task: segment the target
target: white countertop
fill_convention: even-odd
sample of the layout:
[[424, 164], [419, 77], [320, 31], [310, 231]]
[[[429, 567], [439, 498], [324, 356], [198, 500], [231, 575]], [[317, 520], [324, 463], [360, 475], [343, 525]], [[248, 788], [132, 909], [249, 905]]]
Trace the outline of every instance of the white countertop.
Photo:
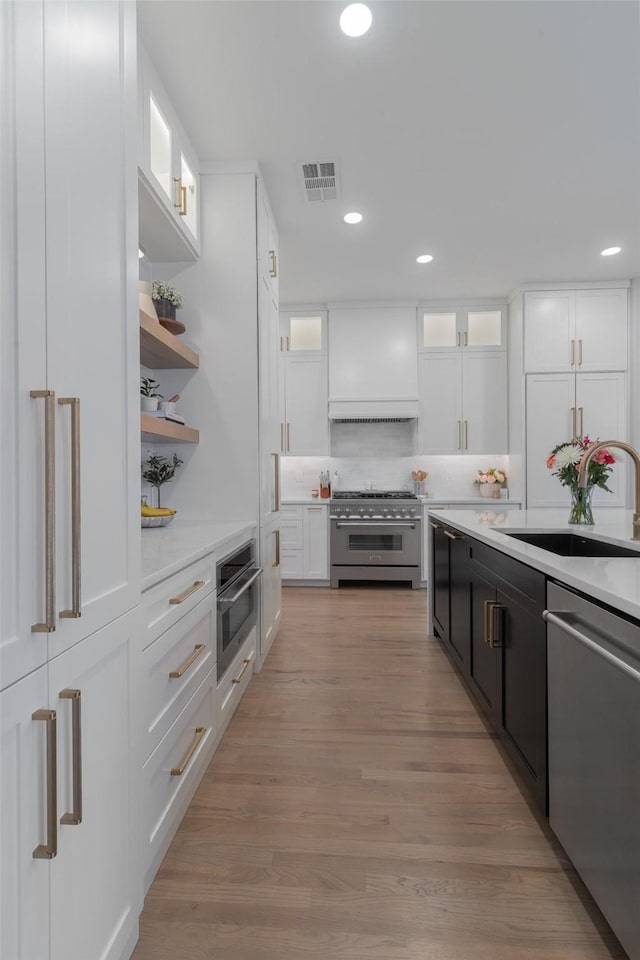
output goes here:
[[483, 509], [490, 505], [491, 508], [498, 507], [507, 503], [522, 504], [522, 500], [513, 498], [485, 498], [480, 495], [462, 498], [458, 497], [448, 497], [424, 496], [422, 495], [417, 498], [426, 506], [435, 505], [442, 503], [453, 504], [474, 504], [483, 505]]
[[306, 498], [298, 497], [300, 498], [283, 498], [280, 502], [282, 506], [303, 504], [324, 505], [329, 505], [329, 498], [313, 498], [310, 496]]
[[165, 528], [142, 528], [142, 558], [141, 571], [143, 591], [188, 565], [215, 551], [221, 555], [236, 540], [240, 541], [256, 534], [256, 523], [248, 521], [211, 522], [199, 523], [177, 519]]
[[[640, 541], [631, 541], [633, 512], [611, 508], [595, 511], [596, 523], [592, 526], [569, 525], [567, 521], [568, 509], [533, 509], [525, 511], [500, 511], [498, 500], [495, 504], [482, 510], [461, 510], [439, 511], [434, 514], [434, 520], [445, 521], [449, 525], [552, 577], [586, 594], [630, 615], [640, 619]], [[638, 549], [638, 558], [597, 558], [560, 556], [502, 534], [503, 529], [533, 532], [556, 531], [600, 538], [634, 549]]]

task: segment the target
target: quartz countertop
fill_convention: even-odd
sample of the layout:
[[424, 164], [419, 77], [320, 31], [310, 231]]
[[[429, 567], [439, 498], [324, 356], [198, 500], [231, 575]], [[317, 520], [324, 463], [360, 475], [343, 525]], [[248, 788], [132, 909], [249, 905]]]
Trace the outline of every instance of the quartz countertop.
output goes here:
[[235, 539], [242, 543], [243, 538], [248, 538], [256, 533], [256, 523], [248, 521], [208, 522], [200, 523], [177, 519], [167, 527], [142, 529], [142, 562], [141, 566], [142, 590], [145, 591], [157, 583], [210, 553], [215, 552], [222, 555]]
[[301, 497], [295, 498], [282, 498], [280, 502], [282, 506], [291, 505], [307, 504], [320, 505], [329, 505], [329, 498], [319, 498], [321, 497], [313, 498], [309, 496], [305, 498]]
[[486, 498], [479, 495], [475, 496], [462, 497], [432, 496], [421, 495], [417, 498], [427, 507], [431, 504], [436, 505], [440, 503], [455, 504], [475, 504], [482, 505], [485, 509], [487, 506], [498, 507], [507, 503], [517, 504], [521, 504], [523, 500], [515, 498]]
[[[551, 577], [640, 620], [640, 541], [631, 541], [633, 515], [631, 511], [608, 508], [595, 512], [597, 522], [592, 526], [569, 525], [567, 521], [568, 509], [532, 509], [524, 511], [500, 511], [498, 500], [492, 505], [487, 504], [484, 510], [464, 510], [436, 511], [434, 520], [445, 521], [448, 525], [542, 572]], [[503, 534], [506, 529], [524, 532], [562, 532], [603, 539], [638, 551], [638, 558], [601, 558], [560, 556]]]

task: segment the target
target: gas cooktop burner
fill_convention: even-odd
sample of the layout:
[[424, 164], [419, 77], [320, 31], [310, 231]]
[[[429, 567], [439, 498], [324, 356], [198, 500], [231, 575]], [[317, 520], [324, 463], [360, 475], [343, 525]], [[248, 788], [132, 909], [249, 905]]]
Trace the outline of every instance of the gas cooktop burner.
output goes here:
[[390, 491], [368, 490], [366, 491], [337, 491], [332, 494], [332, 500], [361, 499], [410, 499], [414, 500], [418, 498], [414, 493], [407, 491]]

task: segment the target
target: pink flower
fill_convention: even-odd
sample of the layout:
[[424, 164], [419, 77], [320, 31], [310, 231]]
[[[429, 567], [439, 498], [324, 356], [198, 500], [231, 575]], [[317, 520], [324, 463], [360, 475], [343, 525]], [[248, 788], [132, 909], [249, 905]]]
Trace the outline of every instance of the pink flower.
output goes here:
[[556, 459], [554, 454], [552, 454], [548, 456], [546, 461], [546, 465], [548, 469], [552, 469], [555, 464]]
[[490, 474], [489, 473], [486, 477], [486, 482], [490, 484], [492, 484], [496, 483], [496, 479], [494, 475]]
[[615, 459], [605, 447], [596, 453], [592, 459], [595, 463], [600, 464], [612, 464], [616, 462]]
[[481, 474], [479, 478], [480, 482], [483, 483], [487, 483], [488, 481], [488, 475], [486, 474]]

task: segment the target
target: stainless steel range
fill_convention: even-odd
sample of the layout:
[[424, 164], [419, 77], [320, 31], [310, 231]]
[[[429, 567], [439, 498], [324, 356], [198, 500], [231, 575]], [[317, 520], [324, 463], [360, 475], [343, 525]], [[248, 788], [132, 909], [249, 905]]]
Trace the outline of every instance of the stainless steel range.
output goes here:
[[414, 590], [420, 587], [422, 534], [421, 505], [415, 495], [405, 491], [342, 491], [334, 493], [330, 503], [330, 580], [332, 588], [337, 588], [341, 580], [381, 580], [410, 581]]

